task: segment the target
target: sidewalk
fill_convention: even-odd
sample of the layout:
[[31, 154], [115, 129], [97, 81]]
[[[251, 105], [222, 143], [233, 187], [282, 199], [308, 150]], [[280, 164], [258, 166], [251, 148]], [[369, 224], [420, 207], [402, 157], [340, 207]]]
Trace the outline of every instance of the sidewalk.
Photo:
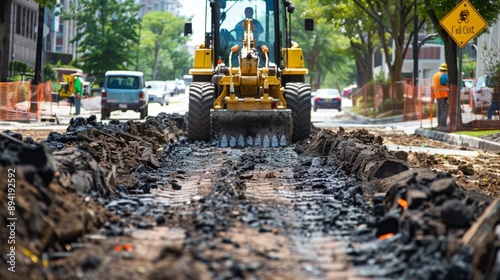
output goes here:
[[366, 124], [375, 125], [385, 125], [390, 124], [391, 128], [402, 130], [407, 134], [413, 134], [426, 136], [428, 138], [458, 146], [468, 148], [472, 148], [489, 151], [500, 151], [500, 143], [484, 140], [480, 138], [454, 134], [434, 130], [431, 128], [437, 124], [437, 118], [433, 118], [432, 122], [428, 119], [420, 121], [403, 121], [403, 115], [385, 118], [373, 119], [362, 116], [349, 112], [354, 118]]
[[[40, 104], [38, 120], [36, 115], [32, 113], [29, 121], [0, 121], [0, 129], [7, 129], [14, 128], [14, 129], [35, 127], [40, 128], [45, 127], [49, 128], [55, 125], [67, 126], [73, 117], [88, 117], [92, 115], [100, 114], [100, 97], [83, 98], [82, 100], [80, 114], [81, 115], [75, 116], [75, 107], [68, 102], [63, 100], [58, 103], [57, 102]], [[23, 110], [22, 103], [17, 109]]]

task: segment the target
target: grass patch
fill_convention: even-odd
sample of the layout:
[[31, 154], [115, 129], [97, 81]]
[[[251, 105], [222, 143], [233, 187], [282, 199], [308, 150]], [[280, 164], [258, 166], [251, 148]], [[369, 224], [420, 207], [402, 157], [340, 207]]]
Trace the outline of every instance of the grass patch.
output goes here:
[[480, 131], [464, 131], [456, 132], [453, 134], [462, 135], [473, 137], [477, 137], [489, 135], [493, 134], [500, 133], [500, 130], [484, 130]]

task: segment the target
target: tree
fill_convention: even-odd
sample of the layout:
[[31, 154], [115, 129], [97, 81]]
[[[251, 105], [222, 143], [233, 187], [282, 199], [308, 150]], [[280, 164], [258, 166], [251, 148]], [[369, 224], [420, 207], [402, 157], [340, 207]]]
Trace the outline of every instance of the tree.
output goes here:
[[314, 5], [313, 1], [302, 1], [296, 3], [297, 9], [295, 10], [303, 13], [292, 13], [292, 31], [294, 35], [294, 39], [298, 42], [303, 51], [305, 63], [310, 73], [310, 83], [313, 89], [319, 88], [328, 84], [335, 87], [340, 87], [340, 83], [344, 84], [348, 84], [352, 81], [353, 65], [353, 61], [346, 55], [349, 44], [347, 38], [335, 30], [335, 26], [324, 18], [315, 18], [315, 30], [312, 32], [304, 31], [304, 19], [308, 14], [315, 15], [321, 7]]
[[163, 80], [172, 79], [179, 76], [181, 77], [191, 65], [189, 55], [187, 51], [186, 45], [188, 38], [181, 35], [183, 31], [183, 26], [186, 19], [182, 17], [178, 17], [170, 12], [156, 11], [145, 14], [142, 21], [141, 42], [140, 46], [142, 65], [147, 76], [151, 70], [151, 79], [156, 80], [159, 76]]
[[[445, 58], [448, 68], [448, 72], [450, 83], [456, 85], [459, 77], [458, 75], [457, 50], [457, 44], [453, 39], [440, 24], [440, 20], [450, 12], [457, 4], [457, 0], [424, 0], [427, 13], [434, 26], [444, 43], [445, 53]], [[498, 19], [498, 15], [500, 14], [500, 1], [480, 0], [469, 0], [472, 5], [489, 25], [496, 23]], [[483, 32], [487, 32], [486, 28]]]
[[125, 69], [130, 65], [134, 65], [136, 52], [135, 51], [139, 43], [138, 27], [140, 23], [138, 16], [138, 12], [141, 6], [134, 3], [134, 0], [127, 0], [120, 2], [116, 0], [79, 0], [78, 6], [72, 7], [72, 12], [63, 14], [65, 19], [72, 19], [76, 21], [76, 37], [70, 41], [76, 43], [78, 47], [77, 52], [78, 59], [76, 63], [84, 72], [96, 77], [98, 81], [102, 80], [106, 71], [110, 70]]
[[316, 9], [314, 14], [320, 17], [324, 17], [333, 23], [335, 30], [334, 32], [342, 34], [349, 40], [350, 47], [348, 50], [348, 54], [355, 57], [357, 73], [356, 78], [357, 85], [361, 86], [369, 82], [373, 79], [373, 54], [376, 46], [381, 42], [376, 35], [376, 29], [373, 21], [364, 19], [364, 11], [349, 1], [338, 1], [332, 5], [331, 0], [319, 0], [320, 9]]
[[[391, 81], [396, 94], [395, 97], [401, 100], [403, 91], [399, 86], [403, 80], [402, 71], [405, 56], [409, 46], [413, 39], [415, 34], [413, 32], [414, 5], [416, 0], [409, 1], [393, 0], [332, 0], [334, 1], [318, 0], [325, 2], [333, 2], [332, 5], [346, 5], [351, 8], [353, 3], [357, 7], [362, 11], [353, 19], [358, 19], [362, 25], [364, 29], [372, 31], [375, 28], [385, 59], [385, 63], [388, 67]], [[344, 19], [349, 20], [353, 18], [348, 18], [345, 13], [340, 13], [336, 15]], [[421, 17], [418, 24], [419, 29], [425, 23], [425, 18]], [[370, 47], [369, 43], [364, 46]]]

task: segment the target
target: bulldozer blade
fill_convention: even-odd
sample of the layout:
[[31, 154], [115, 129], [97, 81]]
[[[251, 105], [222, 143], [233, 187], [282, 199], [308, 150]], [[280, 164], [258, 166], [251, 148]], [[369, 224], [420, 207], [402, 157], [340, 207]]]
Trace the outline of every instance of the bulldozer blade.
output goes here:
[[286, 147], [291, 143], [292, 125], [293, 124], [290, 110], [233, 111], [221, 110], [211, 110], [212, 139], [220, 147], [242, 148], [250, 146], [269, 147]]

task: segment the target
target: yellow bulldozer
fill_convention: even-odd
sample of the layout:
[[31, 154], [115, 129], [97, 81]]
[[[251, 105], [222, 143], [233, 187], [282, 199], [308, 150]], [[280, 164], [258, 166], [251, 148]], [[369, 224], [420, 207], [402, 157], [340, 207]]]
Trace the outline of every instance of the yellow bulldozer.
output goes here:
[[[192, 81], [189, 86], [189, 108], [186, 116], [189, 141], [214, 141], [219, 147], [244, 147], [248, 146], [281, 147], [286, 146], [293, 142], [304, 140], [310, 136], [311, 122], [311, 86], [305, 82], [305, 76], [308, 72], [304, 65], [302, 50], [291, 38], [291, 16], [295, 8], [289, 0], [210, 0], [206, 2], [210, 31], [205, 33], [205, 41], [195, 49], [194, 66], [189, 72], [192, 76]], [[313, 19], [305, 19], [305, 27], [307, 31], [313, 30]], [[192, 33], [192, 25], [188, 21], [183, 29], [186, 36]]]

